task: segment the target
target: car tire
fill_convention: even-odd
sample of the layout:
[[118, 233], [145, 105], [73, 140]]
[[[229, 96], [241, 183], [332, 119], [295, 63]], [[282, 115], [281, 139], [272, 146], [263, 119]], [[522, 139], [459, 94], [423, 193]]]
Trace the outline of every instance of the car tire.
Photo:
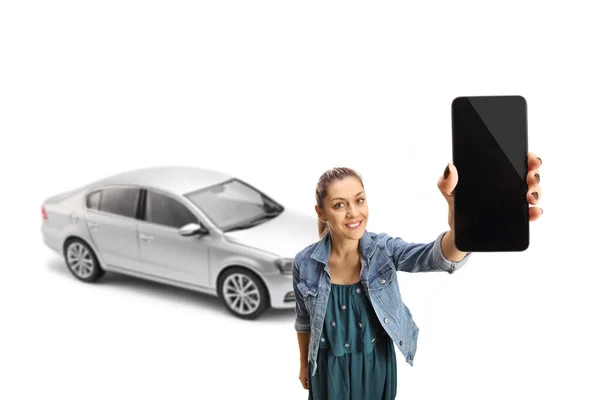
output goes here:
[[83, 240], [76, 238], [71, 238], [65, 243], [64, 250], [64, 257], [68, 270], [78, 279], [87, 283], [95, 282], [103, 276], [105, 272], [101, 267], [97, 257], [89, 245]]
[[[267, 288], [260, 278], [253, 272], [245, 268], [239, 267], [233, 267], [224, 272], [218, 282], [218, 294], [228, 310], [234, 315], [240, 318], [249, 320], [256, 319], [268, 309], [270, 304]], [[246, 289], [240, 290], [244, 285]]]

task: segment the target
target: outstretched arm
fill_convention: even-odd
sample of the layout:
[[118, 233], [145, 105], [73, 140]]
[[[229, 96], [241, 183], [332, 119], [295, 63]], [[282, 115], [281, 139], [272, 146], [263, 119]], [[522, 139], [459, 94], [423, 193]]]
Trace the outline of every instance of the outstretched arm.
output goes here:
[[[384, 246], [387, 254], [391, 256], [394, 262], [397, 271], [412, 272], [445, 272], [452, 273], [463, 266], [470, 257], [471, 252], [465, 253], [459, 251], [455, 248], [451, 230], [440, 234], [434, 241], [427, 243], [414, 243], [405, 241], [399, 237], [393, 237], [386, 235], [384, 242]], [[444, 240], [451, 243], [443, 244]], [[450, 250], [442, 248], [448, 246]]]

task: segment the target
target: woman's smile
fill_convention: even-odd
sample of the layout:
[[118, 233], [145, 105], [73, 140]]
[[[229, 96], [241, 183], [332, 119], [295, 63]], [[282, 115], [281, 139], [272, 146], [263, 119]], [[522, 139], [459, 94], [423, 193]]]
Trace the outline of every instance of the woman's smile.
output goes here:
[[362, 220], [360, 220], [353, 223], [345, 224], [345, 226], [349, 229], [355, 229], [362, 225]]

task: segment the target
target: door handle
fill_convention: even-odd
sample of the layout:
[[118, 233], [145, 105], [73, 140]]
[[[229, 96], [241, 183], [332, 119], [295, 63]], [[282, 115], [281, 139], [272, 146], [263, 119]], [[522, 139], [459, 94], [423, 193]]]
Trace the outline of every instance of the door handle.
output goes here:
[[153, 236], [148, 235], [141, 233], [140, 232], [139, 236], [142, 240], [146, 241], [150, 241], [153, 240]]
[[97, 230], [97, 229], [100, 225], [99, 223], [89, 222], [89, 226], [91, 230]]

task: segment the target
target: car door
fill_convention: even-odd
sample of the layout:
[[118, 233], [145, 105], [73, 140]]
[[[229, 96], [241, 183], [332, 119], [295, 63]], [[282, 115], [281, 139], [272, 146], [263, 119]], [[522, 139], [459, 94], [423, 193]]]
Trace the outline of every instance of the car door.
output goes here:
[[134, 271], [140, 271], [137, 235], [137, 216], [141, 190], [135, 187], [123, 186], [112, 186], [102, 188], [88, 194], [86, 198], [86, 222], [92, 242], [104, 263], [111, 267]]
[[143, 202], [143, 218], [139, 221], [138, 236], [141, 262], [145, 273], [167, 279], [205, 287], [209, 286], [209, 251], [212, 239], [210, 234], [203, 235], [181, 236], [177, 230], [188, 223], [199, 223], [199, 217], [179, 199], [172, 195], [154, 190], [146, 190]]

